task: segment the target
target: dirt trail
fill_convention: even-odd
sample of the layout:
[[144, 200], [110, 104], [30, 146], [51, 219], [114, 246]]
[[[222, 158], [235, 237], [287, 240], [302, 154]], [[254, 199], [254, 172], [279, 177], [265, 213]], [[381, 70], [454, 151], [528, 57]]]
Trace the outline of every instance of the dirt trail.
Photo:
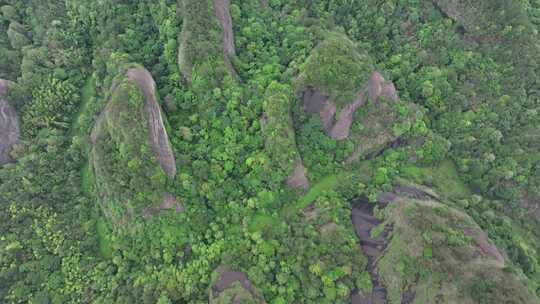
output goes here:
[[[393, 227], [387, 225], [382, 232], [375, 238], [371, 238], [371, 231], [383, 222], [374, 216], [374, 208], [376, 204], [371, 203], [365, 198], [361, 198], [354, 202], [351, 218], [357, 235], [359, 239], [362, 250], [368, 259], [367, 271], [370, 273], [373, 285], [371, 295], [364, 296], [356, 292], [351, 296], [352, 304], [382, 304], [387, 303], [387, 292], [381, 281], [376, 269], [376, 264], [378, 259], [382, 254], [388, 243], [388, 235]], [[383, 208], [389, 203], [381, 199], [378, 205]]]
[[13, 160], [12, 159], [9, 154], [10, 151], [13, 146], [19, 143], [20, 137], [20, 128], [18, 115], [14, 108], [7, 102], [6, 97], [9, 86], [14, 84], [10, 81], [0, 79], [0, 166]]
[[132, 81], [141, 89], [145, 98], [145, 108], [148, 115], [148, 122], [151, 147], [160, 165], [168, 176], [173, 177], [176, 173], [176, 167], [174, 155], [171, 146], [162, 118], [161, 110], [155, 96], [156, 86], [151, 74], [145, 68], [132, 68], [127, 71], [126, 76]]

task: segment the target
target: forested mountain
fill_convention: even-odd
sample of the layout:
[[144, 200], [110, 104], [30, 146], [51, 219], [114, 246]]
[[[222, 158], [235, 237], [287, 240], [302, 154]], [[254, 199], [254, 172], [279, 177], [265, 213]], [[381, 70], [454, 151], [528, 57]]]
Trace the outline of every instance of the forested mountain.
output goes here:
[[295, 303], [540, 303], [540, 0], [157, 0], [0, 0], [0, 303], [269, 303], [276, 304]]

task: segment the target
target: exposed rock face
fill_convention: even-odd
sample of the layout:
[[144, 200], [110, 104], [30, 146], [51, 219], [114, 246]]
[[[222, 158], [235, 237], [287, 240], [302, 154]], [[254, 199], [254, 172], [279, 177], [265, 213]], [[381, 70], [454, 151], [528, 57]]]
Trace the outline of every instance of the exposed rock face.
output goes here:
[[171, 146], [163, 121], [161, 110], [156, 99], [156, 85], [151, 75], [146, 69], [140, 68], [133, 68], [128, 70], [126, 74], [129, 79], [139, 86], [143, 93], [145, 98], [145, 106], [148, 116], [149, 138], [152, 149], [159, 163], [168, 176], [173, 177], [176, 173], [176, 167], [174, 155]]
[[168, 210], [174, 208], [174, 210], [178, 213], [182, 213], [184, 210], [184, 206], [179, 202], [176, 199], [173, 195], [169, 193], [165, 193], [164, 198], [160, 206], [146, 209], [143, 212], [143, 217], [144, 219], [148, 219], [163, 210]]
[[291, 188], [308, 190], [309, 186], [309, 181], [307, 177], [307, 171], [302, 162], [301, 156], [297, 148], [294, 129], [293, 122], [290, 110], [290, 98], [292, 94], [289, 87], [274, 83], [267, 88], [264, 106], [264, 114], [260, 121], [262, 131], [266, 139], [265, 145], [268, 153], [272, 158], [276, 165], [283, 169], [288, 176], [286, 183]]
[[20, 124], [18, 115], [14, 108], [7, 101], [6, 97], [8, 89], [13, 83], [9, 81], [0, 79], [0, 166], [8, 162], [12, 161], [10, 154], [12, 147], [20, 142]]
[[209, 58], [221, 58], [226, 65], [219, 65], [216, 70], [216, 78], [211, 81], [217, 81], [226, 75], [231, 75], [236, 78], [236, 73], [230, 59], [236, 54], [232, 19], [230, 13], [230, 0], [215, 0], [211, 3], [207, 1], [193, 0], [182, 0], [183, 25], [179, 38], [178, 60], [181, 71], [187, 83], [190, 84], [192, 80], [192, 68], [209, 69]]
[[337, 109], [336, 104], [328, 97], [318, 90], [311, 88], [303, 92], [303, 103], [305, 112], [309, 114], [319, 113], [327, 135], [335, 139], [340, 140], [347, 139], [349, 136], [354, 114], [358, 109], [366, 103], [368, 96], [371, 100], [376, 101], [382, 96], [391, 101], [397, 101], [399, 98], [393, 83], [386, 81], [380, 72], [375, 71], [372, 75], [365, 87], [360, 90], [355, 100], [348, 104], [338, 113], [336, 113]]
[[433, 4], [445, 15], [449, 17], [454, 20], [467, 31], [471, 31], [472, 30], [476, 20], [478, 19], [479, 10], [473, 5], [474, 1], [452, 0], [433, 0]]
[[298, 159], [292, 173], [288, 178], [287, 181], [287, 185], [292, 188], [308, 190], [309, 188], [309, 181], [306, 175], [307, 173], [307, 169], [303, 166], [302, 161]]
[[329, 136], [340, 141], [349, 137], [350, 130], [353, 120], [353, 116], [357, 109], [365, 103], [364, 92], [361, 92], [358, 96], [355, 101], [345, 106], [341, 111], [337, 120], [334, 125], [329, 132]]
[[[388, 237], [392, 228], [390, 225], [386, 226], [382, 233], [376, 237], [372, 237], [372, 230], [384, 222], [373, 215], [375, 204], [371, 203], [366, 199], [360, 199], [356, 201], [352, 210], [351, 217], [357, 235], [359, 239], [362, 250], [368, 259], [367, 269], [370, 274], [373, 283], [373, 287], [370, 294], [366, 294], [354, 293], [351, 298], [353, 304], [376, 303], [387, 303], [387, 293], [386, 289], [383, 285], [376, 270], [376, 264], [378, 259], [382, 254], [388, 243]], [[389, 201], [385, 203], [379, 203], [383, 208]]]
[[[351, 218], [361, 244], [362, 250], [368, 258], [368, 268], [373, 284], [373, 289], [371, 293], [356, 291], [351, 296], [352, 303], [430, 303], [434, 302], [449, 303], [476, 303], [474, 292], [476, 286], [486, 284], [494, 287], [489, 303], [538, 303], [518, 276], [513, 273], [505, 271], [505, 257], [489, 239], [486, 234], [468, 215], [441, 202], [438, 195], [431, 189], [406, 182], [379, 196], [377, 203], [370, 203], [362, 199], [354, 204]], [[384, 221], [374, 216], [373, 208], [377, 205], [382, 209]], [[381, 229], [379, 234], [372, 234], [375, 227]], [[423, 272], [429, 268], [429, 273]], [[406, 271], [399, 270], [405, 267]]]
[[232, 19], [230, 13], [230, 0], [214, 0], [214, 6], [215, 14], [221, 24], [222, 32], [221, 36], [222, 40], [222, 46], [225, 56], [227, 57], [236, 55], [235, 48], [235, 42], [233, 28]]
[[[97, 119], [91, 134], [92, 150], [90, 161], [101, 206], [108, 219], [112, 221], [114, 227], [121, 227], [133, 232], [137, 217], [149, 218], [162, 210], [174, 208], [178, 212], [183, 212], [183, 205], [172, 195], [166, 191], [163, 181], [153, 178], [161, 174], [173, 177], [176, 173], [175, 158], [171, 147], [155, 92], [156, 86], [151, 74], [143, 67], [134, 67], [127, 70], [126, 74], [114, 79], [110, 92], [110, 96], [104, 109]], [[116, 172], [125, 168], [123, 175]], [[144, 193], [144, 197], [140, 197], [140, 193]]]
[[382, 96], [389, 100], [393, 101], [397, 101], [399, 98], [396, 91], [395, 87], [393, 83], [385, 80], [383, 76], [380, 72], [376, 71], [372, 75], [369, 81], [368, 86], [369, 98], [374, 101], [378, 100]]
[[247, 275], [243, 272], [231, 270], [223, 267], [217, 271], [219, 271], [219, 276], [217, 280], [213, 285], [210, 296], [210, 303], [221, 303], [219, 300], [222, 293], [228, 293], [228, 298], [229, 296], [233, 303], [260, 303], [258, 304], [266, 303], [262, 295], [248, 279]]
[[215, 14], [220, 23], [221, 27], [221, 41], [223, 53], [223, 57], [226, 65], [229, 71], [237, 78], [237, 75], [233, 65], [232, 66], [231, 58], [236, 56], [235, 47], [235, 42], [232, 19], [230, 13], [230, 0], [214, 0], [214, 6]]

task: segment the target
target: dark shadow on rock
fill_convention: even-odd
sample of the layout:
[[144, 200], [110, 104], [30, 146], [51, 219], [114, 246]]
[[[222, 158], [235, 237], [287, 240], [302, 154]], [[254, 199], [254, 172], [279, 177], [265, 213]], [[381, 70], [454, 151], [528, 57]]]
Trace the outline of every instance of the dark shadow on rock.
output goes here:
[[383, 208], [396, 197], [388, 194], [383, 197], [378, 203], [371, 203], [365, 198], [358, 199], [354, 202], [351, 216], [352, 222], [360, 242], [361, 247], [364, 254], [368, 258], [367, 270], [371, 277], [373, 288], [370, 295], [362, 295], [357, 291], [351, 295], [351, 300], [353, 304], [364, 304], [387, 303], [387, 292], [381, 281], [376, 269], [376, 264], [378, 259], [382, 254], [388, 243], [388, 237], [393, 227], [387, 225], [379, 235], [372, 237], [371, 233], [374, 228], [384, 223], [374, 215], [374, 210], [377, 205], [381, 208]]

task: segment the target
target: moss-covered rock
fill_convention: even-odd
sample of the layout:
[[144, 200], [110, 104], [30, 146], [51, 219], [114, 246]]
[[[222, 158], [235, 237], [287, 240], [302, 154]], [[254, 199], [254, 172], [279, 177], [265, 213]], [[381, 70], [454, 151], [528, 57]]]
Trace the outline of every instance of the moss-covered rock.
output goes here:
[[336, 104], [339, 109], [354, 101], [358, 93], [366, 83], [374, 70], [374, 66], [372, 60], [368, 54], [344, 35], [339, 33], [329, 32], [326, 37], [312, 52], [306, 61], [301, 67], [299, 76], [296, 84], [298, 92], [302, 92], [309, 88], [315, 88], [331, 99]]
[[238, 271], [234, 271], [224, 267], [220, 267], [217, 272], [217, 275], [210, 291], [209, 299], [209, 303], [214, 304], [226, 304], [230, 303], [247, 304], [261, 304], [266, 303], [262, 293], [249, 281], [247, 276], [245, 273]]
[[402, 138], [412, 127], [414, 123], [422, 118], [423, 114], [417, 105], [397, 99], [397, 95], [391, 83], [386, 82], [379, 73], [374, 73], [370, 82], [373, 84], [375, 78], [381, 79], [382, 85], [368, 85], [370, 97], [367, 102], [355, 112], [352, 120], [351, 133], [350, 137], [356, 145], [355, 152], [348, 158], [348, 162], [353, 162], [367, 155], [375, 153], [388, 146], [401, 144]]
[[354, 153], [348, 158], [348, 162], [353, 162], [364, 156], [375, 152], [399, 140], [422, 115], [417, 106], [400, 100], [396, 89], [393, 83], [384, 78], [383, 74], [376, 70], [369, 55], [360, 49], [344, 35], [337, 33], [328, 33], [327, 38], [318, 46], [314, 50], [300, 70], [300, 74], [297, 80], [296, 89], [301, 94], [304, 111], [309, 115], [319, 115], [327, 135], [337, 140], [352, 139], [356, 146]]
[[157, 210], [175, 207], [181, 211], [174, 199], [165, 189], [166, 176], [173, 177], [176, 171], [174, 158], [166, 131], [163, 124], [163, 118], [155, 94], [155, 85], [148, 71], [140, 67], [128, 69], [126, 74], [116, 77], [110, 91], [107, 104], [98, 119], [92, 132], [92, 148], [90, 160], [99, 201], [104, 213], [115, 227], [132, 231], [138, 219], [151, 216]]
[[518, 2], [502, 0], [481, 1], [467, 0], [436, 0], [432, 2], [441, 10], [441, 12], [445, 15], [453, 19], [467, 31], [473, 31], [481, 29], [487, 29], [491, 26], [504, 24], [521, 25], [528, 22], [527, 14], [522, 5]]
[[447, 206], [421, 190], [409, 187], [403, 187], [398, 189], [396, 198], [384, 209], [385, 223], [392, 226], [393, 230], [387, 247], [382, 257], [378, 260], [376, 270], [387, 290], [389, 303], [403, 303], [404, 298], [413, 303], [539, 303], [529, 290], [523, 276], [509, 269], [503, 254], [492, 243], [478, 225], [465, 213]]
[[279, 170], [288, 176], [287, 183], [290, 187], [294, 188], [309, 189], [309, 182], [306, 176], [306, 170], [302, 164], [301, 158], [296, 145], [295, 134], [290, 109], [290, 101], [292, 97], [292, 92], [291, 87], [274, 82], [267, 88], [264, 105], [264, 116], [262, 120], [262, 127], [266, 140], [265, 147], [267, 152], [273, 159]]
[[198, 76], [213, 78], [209, 80], [215, 81], [234, 73], [230, 58], [235, 55], [234, 40], [234, 33], [232, 29], [232, 21], [229, 10], [231, 3], [227, 0], [181, 0], [183, 20], [182, 30], [179, 36], [179, 50], [178, 59], [180, 70], [188, 83], [192, 83], [194, 68]]

